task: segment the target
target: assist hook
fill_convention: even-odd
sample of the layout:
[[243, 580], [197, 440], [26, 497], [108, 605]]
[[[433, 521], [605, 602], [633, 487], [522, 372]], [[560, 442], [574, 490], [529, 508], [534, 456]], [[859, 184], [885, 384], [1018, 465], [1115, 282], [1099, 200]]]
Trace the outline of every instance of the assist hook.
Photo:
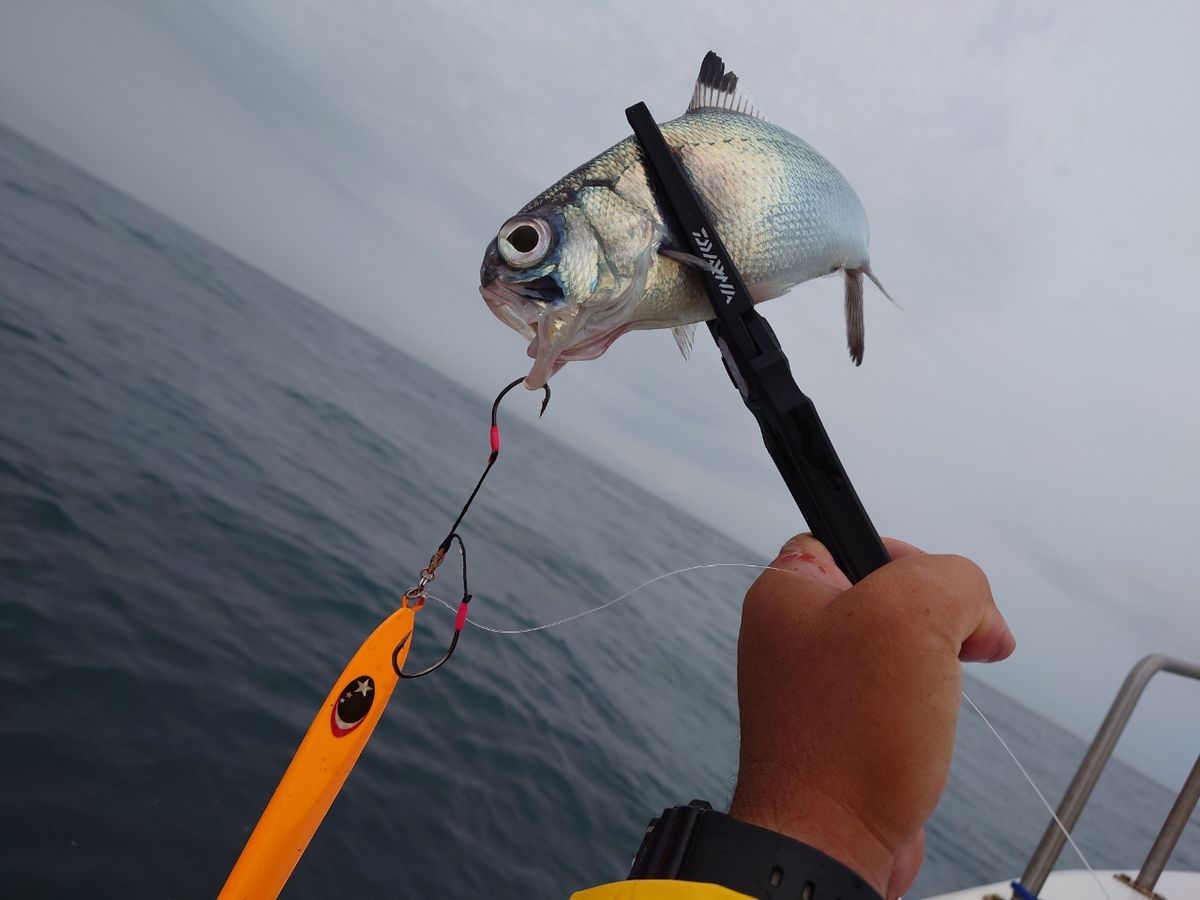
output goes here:
[[[517, 386], [524, 382], [525, 378], [518, 378], [502, 389], [493, 402], [491, 410], [491, 429], [490, 436], [491, 452], [484, 470], [438, 551], [443, 556], [450, 548], [451, 541], [499, 454], [500, 448], [500, 433], [498, 423], [498, 411], [500, 404], [506, 395]], [[547, 383], [542, 388], [544, 395], [539, 412], [539, 419], [544, 414], [550, 400], [550, 389]]]
[[[518, 385], [524, 383], [524, 378], [518, 378], [503, 388], [496, 397], [491, 407], [490, 434], [491, 451], [487, 463], [474, 488], [455, 519], [446, 536], [431, 558], [428, 565], [420, 571], [418, 584], [407, 592], [409, 598], [423, 604], [425, 587], [433, 580], [436, 571], [443, 561], [467, 512], [499, 455], [500, 445], [500, 433], [498, 423], [498, 409], [504, 397]], [[542, 387], [544, 395], [539, 412], [539, 418], [544, 414], [550, 400], [550, 389], [548, 384]]]
[[[496, 427], [498, 408], [501, 402], [508, 393], [517, 386], [525, 382], [525, 378], [518, 378], [502, 389], [495, 399], [492, 406], [491, 419], [492, 426]], [[544, 414], [550, 400], [551, 395], [548, 383], [543, 385], [541, 389], [545, 392], [539, 412], [539, 418]]]
[[[454, 652], [466, 620], [468, 606], [472, 597], [468, 588], [465, 544], [458, 533], [458, 529], [498, 456], [500, 448], [500, 435], [498, 423], [498, 409], [505, 396], [518, 385], [524, 383], [524, 378], [518, 378], [502, 389], [493, 402], [491, 410], [490, 442], [491, 450], [487, 463], [473, 490], [456, 518], [447, 535], [431, 558], [427, 566], [420, 571], [418, 584], [405, 593], [406, 600], [412, 601], [417, 609], [424, 605], [426, 587], [434, 578], [437, 570], [444, 560], [454, 541], [458, 542], [462, 562], [463, 594], [456, 617], [455, 628], [447, 651], [443, 657], [430, 667], [410, 675], [403, 672], [396, 660], [401, 647], [395, 649], [392, 660], [393, 668], [399, 677], [407, 679], [417, 678], [430, 673], [445, 663]], [[544, 394], [539, 413], [539, 418], [544, 414], [550, 400], [549, 384], [541, 386]]]

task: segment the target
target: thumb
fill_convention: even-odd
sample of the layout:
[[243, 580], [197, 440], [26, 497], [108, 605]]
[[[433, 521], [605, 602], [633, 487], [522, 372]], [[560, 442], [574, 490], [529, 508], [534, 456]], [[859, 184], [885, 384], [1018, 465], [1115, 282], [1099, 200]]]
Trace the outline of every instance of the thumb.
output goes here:
[[840, 569], [827, 548], [809, 533], [803, 533], [795, 536], [785, 543], [776, 558], [771, 564], [771, 568], [814, 580], [841, 591], [851, 587], [850, 581]]

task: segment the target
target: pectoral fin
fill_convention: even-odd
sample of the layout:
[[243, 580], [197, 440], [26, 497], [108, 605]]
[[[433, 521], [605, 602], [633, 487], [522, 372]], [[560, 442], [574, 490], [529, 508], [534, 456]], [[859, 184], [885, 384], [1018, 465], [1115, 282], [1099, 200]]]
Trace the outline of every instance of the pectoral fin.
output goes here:
[[856, 366], [861, 365], [864, 351], [865, 335], [863, 308], [863, 270], [847, 269], [844, 271], [845, 281], [845, 312], [849, 353]]
[[711, 264], [706, 260], [694, 254], [669, 247], [663, 247], [658, 250], [660, 254], [684, 264], [696, 267], [707, 271], [711, 271]]

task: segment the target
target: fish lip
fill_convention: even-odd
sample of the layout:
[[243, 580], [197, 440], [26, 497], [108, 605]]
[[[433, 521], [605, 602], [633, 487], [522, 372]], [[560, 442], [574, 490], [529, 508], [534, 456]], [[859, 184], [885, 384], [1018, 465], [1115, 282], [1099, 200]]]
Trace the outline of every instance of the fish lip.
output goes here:
[[568, 361], [562, 357], [569, 351], [583, 323], [577, 312], [576, 316], [548, 315], [538, 320], [536, 335], [529, 345], [527, 353], [535, 361], [525, 380], [525, 387], [532, 389], [540, 388]]
[[567, 335], [552, 341], [548, 333], [554, 314], [553, 308], [524, 296], [510, 285], [499, 282], [493, 282], [480, 287], [481, 294], [493, 314], [505, 324], [529, 340], [527, 355], [535, 362], [524, 382], [529, 389], [540, 389], [566, 362], [595, 359], [604, 354], [615, 340], [632, 328], [631, 324], [623, 323], [590, 337], [578, 344], [571, 343], [581, 332], [585, 334], [593, 323], [586, 316], [569, 325]]
[[501, 282], [492, 282], [480, 286], [480, 292], [489, 308], [500, 320], [526, 338], [536, 339], [536, 326], [542, 314], [533, 303]]
[[611, 345], [621, 336], [631, 329], [631, 325], [625, 324], [588, 340], [581, 344], [576, 345], [559, 355], [558, 360], [560, 365], [570, 361], [591, 360], [603, 355]]
[[624, 323], [578, 343], [573, 343], [575, 337], [589, 329], [586, 321], [574, 326], [565, 340], [560, 339], [557, 343], [567, 343], [567, 348], [554, 352], [554, 346], [543, 343], [547, 338], [546, 332], [550, 325], [544, 318], [539, 324], [538, 333], [530, 343], [527, 352], [534, 364], [525, 380], [525, 387], [536, 390], [541, 387], [568, 362], [594, 359], [604, 354], [617, 339], [632, 328], [631, 324]]
[[523, 282], [486, 278], [480, 287], [481, 294], [497, 318], [530, 340], [526, 353], [535, 361], [525, 381], [525, 387], [536, 390], [568, 362], [594, 359], [604, 354], [614, 341], [635, 326], [627, 318], [629, 299], [640, 297], [648, 264], [644, 261], [639, 273], [619, 295], [605, 299], [602, 304], [567, 302], [556, 279], [546, 274]]

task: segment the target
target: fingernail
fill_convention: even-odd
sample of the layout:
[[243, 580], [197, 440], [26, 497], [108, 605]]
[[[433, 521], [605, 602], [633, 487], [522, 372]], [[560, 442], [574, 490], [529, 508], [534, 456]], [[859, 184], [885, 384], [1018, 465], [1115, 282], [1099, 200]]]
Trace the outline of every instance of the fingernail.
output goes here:
[[994, 662], [1001, 661], [1010, 657], [1016, 648], [1016, 640], [1014, 635], [1009, 630], [1007, 634], [998, 641], [998, 650], [987, 662]]

